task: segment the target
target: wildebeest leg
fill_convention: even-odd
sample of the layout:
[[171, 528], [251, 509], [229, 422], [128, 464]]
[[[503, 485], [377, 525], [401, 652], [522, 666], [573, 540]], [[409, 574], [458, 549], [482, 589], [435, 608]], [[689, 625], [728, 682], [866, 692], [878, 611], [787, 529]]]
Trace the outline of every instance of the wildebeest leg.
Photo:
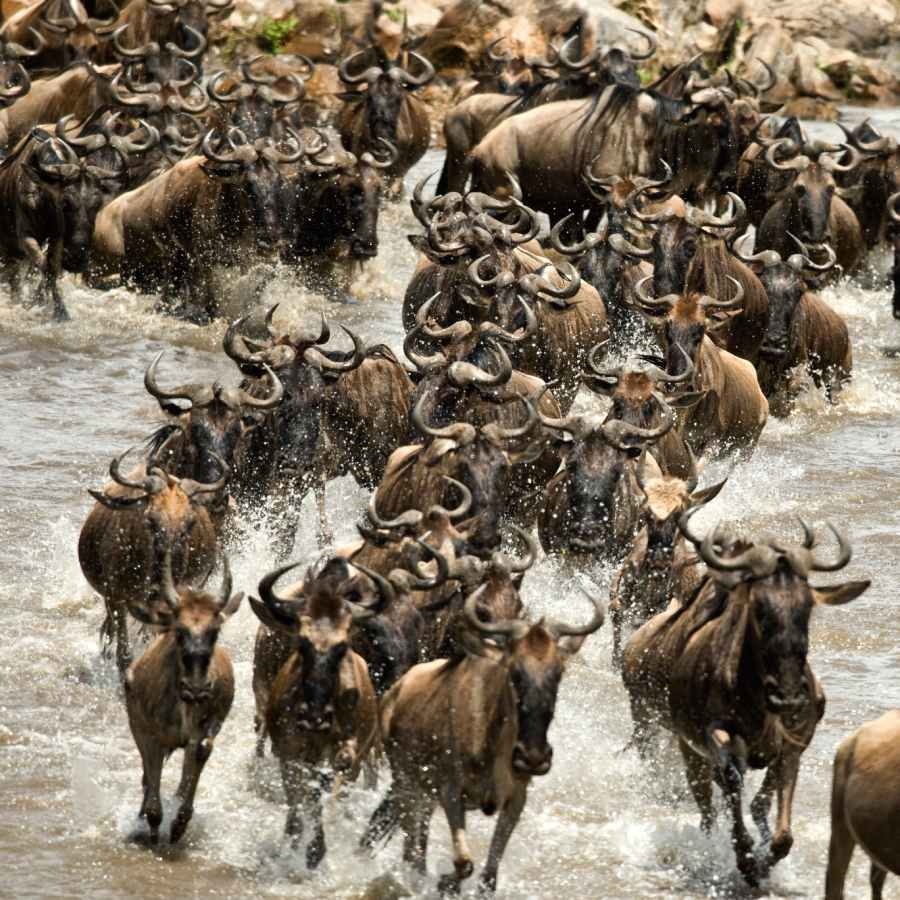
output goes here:
[[715, 819], [715, 813], [712, 801], [712, 791], [713, 771], [708, 761], [692, 749], [686, 742], [679, 738], [678, 743], [685, 764], [686, 776], [690, 789], [701, 814], [701, 828], [705, 833], [709, 833]]
[[527, 788], [523, 786], [515, 791], [500, 811], [499, 817], [495, 828], [488, 854], [488, 858], [480, 877], [481, 884], [484, 889], [491, 892], [496, 891], [498, 868], [509, 840], [517, 824], [526, 801], [527, 795]]
[[221, 724], [213, 719], [201, 741], [190, 741], [184, 750], [182, 774], [178, 794], [181, 798], [181, 804], [170, 831], [170, 843], [176, 844], [183, 835], [192, 817], [194, 799], [201, 774], [213, 748], [213, 742]]
[[401, 801], [396, 780], [382, 801], [371, 815], [367, 828], [360, 840], [359, 845], [360, 850], [372, 850], [375, 844], [389, 840], [401, 816]]
[[430, 797], [418, 795], [408, 790], [401, 805], [401, 826], [405, 835], [404, 839], [403, 860], [423, 876], [426, 872], [427, 841], [430, 821], [435, 807]]
[[9, 283], [11, 298], [16, 304], [21, 304], [23, 299], [22, 294], [22, 265], [19, 259], [12, 258], [7, 260], [4, 265], [3, 274], [4, 279]]
[[615, 669], [621, 669], [622, 659], [621, 634], [622, 636], [622, 613], [620, 600], [617, 598], [609, 604], [609, 610], [611, 619], [613, 640], [612, 657], [612, 664]]
[[870, 876], [871, 900], [882, 900], [883, 894], [883, 888], [886, 880], [887, 870], [883, 868], [873, 861], [870, 867]]
[[454, 873], [442, 875], [439, 880], [439, 892], [444, 893], [458, 893], [461, 881], [471, 876], [474, 868], [468, 846], [465, 828], [465, 807], [463, 801], [459, 776], [454, 774], [440, 792], [440, 802], [446, 816], [451, 833], [454, 855]]
[[162, 748], [152, 739], [146, 738], [142, 741], [135, 734], [135, 739], [142, 758], [143, 768], [142, 786], [144, 791], [142, 804], [139, 815], [146, 818], [150, 831], [150, 844], [158, 843], [159, 829], [163, 816], [160, 795], [161, 776], [164, 759]]
[[327, 482], [324, 474], [317, 474], [314, 486], [314, 490], [318, 513], [318, 526], [317, 541], [320, 548], [324, 548], [330, 546], [334, 543], [334, 537], [329, 525], [326, 507], [326, 488]]
[[762, 842], [767, 844], [771, 842], [772, 835], [768, 820], [771, 807], [771, 799], [777, 785], [779, 774], [778, 762], [775, 762], [767, 768], [762, 785], [751, 803], [751, 814], [759, 832]]
[[309, 775], [298, 761], [281, 759], [281, 765], [282, 781], [288, 807], [288, 812], [285, 827], [285, 834], [290, 838], [292, 848], [295, 849], [299, 846], [303, 831], [302, 805], [303, 801], [303, 780]]
[[313, 822], [314, 833], [306, 851], [306, 864], [309, 869], [314, 869], [320, 864], [326, 853], [326, 845], [322, 817], [323, 813], [322, 800], [323, 783], [324, 779], [323, 773], [317, 773], [315, 784], [305, 783], [305, 804], [306, 810]]
[[262, 758], [265, 756], [265, 744], [267, 736], [266, 726], [264, 717], [259, 715], [254, 715], [254, 728], [256, 732], [256, 744], [255, 748], [257, 757]]
[[787, 856], [793, 844], [793, 838], [791, 830], [792, 806], [793, 798], [799, 772], [800, 752], [789, 751], [773, 766], [775, 770], [777, 805], [777, 816], [775, 832], [771, 842], [767, 863], [769, 867]]
[[121, 680], [124, 681], [128, 669], [132, 661], [128, 631], [127, 614], [124, 604], [120, 602], [107, 601], [107, 614], [111, 619], [111, 623], [116, 635], [116, 658], [117, 666]]

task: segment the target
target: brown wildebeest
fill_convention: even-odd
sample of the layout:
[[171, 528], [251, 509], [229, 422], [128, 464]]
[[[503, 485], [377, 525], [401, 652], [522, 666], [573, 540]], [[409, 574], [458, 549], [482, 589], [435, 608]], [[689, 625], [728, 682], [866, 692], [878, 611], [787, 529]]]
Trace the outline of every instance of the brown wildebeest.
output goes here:
[[[621, 366], [603, 369], [597, 364], [595, 348], [588, 357], [588, 370], [583, 373], [582, 382], [590, 391], [610, 398], [612, 402], [605, 421], [610, 422], [619, 420], [639, 428], [650, 429], [659, 427], [663, 423], [666, 405], [673, 409], [688, 408], [702, 399], [702, 393], [680, 389], [693, 377], [693, 363], [689, 361], [682, 374], [672, 375], [650, 362], [640, 359], [631, 359]], [[680, 432], [672, 428], [650, 446], [650, 452], [656, 460], [663, 475], [671, 475], [689, 481], [696, 480], [697, 466], [692, 450]], [[664, 393], [668, 389], [674, 393]]]
[[[748, 883], [755, 884], [792, 848], [791, 813], [800, 760], [824, 711], [825, 697], [807, 662], [809, 620], [814, 606], [843, 604], [857, 598], [870, 584], [869, 580], [816, 589], [807, 580], [812, 572], [840, 570], [850, 561], [851, 549], [846, 538], [830, 525], [839, 543], [838, 558], [832, 563], [817, 556], [815, 534], [805, 523], [803, 545], [778, 541], [750, 544], [726, 540], [716, 528], [701, 539], [689, 532], [688, 513], [681, 515], [680, 526], [710, 570], [710, 577], [688, 602], [655, 616], [632, 636], [623, 653], [623, 678], [630, 697], [636, 744], [646, 754], [646, 741], [658, 726], [678, 737], [691, 789], [701, 813], [701, 827], [707, 832], [713, 823], [712, 782], [720, 785], [732, 815], [732, 838], [738, 867]], [[751, 812], [766, 848], [765, 858], [756, 861], [752, 839], [744, 823], [742, 800], [743, 775], [748, 766], [767, 769], [761, 790], [751, 804]], [[773, 792], [778, 796], [777, 827], [773, 838], [768, 822]]]
[[881, 900], [883, 887], [888, 872], [900, 876], [900, 836], [895, 826], [900, 815], [900, 710], [891, 710], [875, 720], [867, 722], [841, 743], [835, 755], [831, 803], [831, 833], [824, 900], [844, 900], [844, 883], [854, 849], [858, 843], [870, 858], [871, 900]]
[[670, 374], [682, 374], [691, 361], [695, 372], [690, 386], [703, 395], [698, 403], [680, 412], [679, 428], [695, 452], [704, 453], [708, 450], [723, 452], [730, 447], [741, 448], [746, 454], [754, 448], [768, 416], [768, 403], [760, 388], [755, 367], [749, 362], [715, 345], [706, 332], [724, 325], [743, 300], [739, 284], [736, 297], [723, 301], [701, 294], [673, 294], [656, 299], [645, 291], [652, 276], [647, 276], [636, 284], [636, 301], [640, 309], [658, 329], [665, 356], [660, 362]]
[[150, 842], [156, 844], [163, 813], [160, 795], [161, 772], [166, 758], [178, 748], [184, 751], [181, 781], [177, 793], [182, 803], [170, 829], [170, 842], [175, 845], [182, 837], [192, 817], [196, 791], [202, 771], [213, 750], [213, 744], [231, 708], [234, 695], [234, 674], [229, 654], [216, 642], [223, 623], [239, 609], [243, 593], [231, 594], [232, 582], [228, 561], [224, 559], [224, 576], [219, 596], [193, 588], [176, 586], [171, 569], [171, 545], [166, 551], [154, 605], [137, 600], [128, 603], [129, 612], [141, 622], [164, 630], [128, 670], [124, 683], [126, 706], [130, 728], [142, 759], [144, 794], [139, 816], [146, 817], [150, 830]]
[[117, 180], [125, 173], [124, 159], [115, 153], [117, 168], [113, 170], [102, 167], [95, 158], [80, 158], [75, 148], [65, 140], [37, 129], [22, 140], [0, 164], [0, 252], [5, 276], [12, 286], [14, 297], [21, 299], [20, 267], [23, 261], [29, 262], [42, 276], [35, 302], [52, 304], [54, 320], [63, 321], [69, 318], [58, 283], [63, 268], [78, 272], [85, 271], [97, 212], [108, 198], [103, 189], [103, 183]]
[[766, 250], [750, 255], [742, 254], [737, 241], [734, 248], [743, 260], [756, 269], [769, 297], [770, 318], [757, 369], [761, 389], [768, 398], [773, 415], [786, 415], [790, 410], [796, 388], [795, 377], [799, 366], [832, 400], [850, 378], [852, 370], [852, 348], [846, 321], [807, 286], [804, 270], [818, 272], [826, 271], [834, 265], [837, 256], [829, 244], [824, 246], [828, 259], [820, 264], [810, 259], [804, 245], [798, 241], [800, 252], [791, 254], [784, 262], [776, 251]]
[[[821, 249], [827, 243], [832, 244], [843, 273], [853, 273], [863, 261], [866, 249], [859, 222], [852, 210], [841, 197], [842, 190], [836, 185], [835, 174], [851, 172], [863, 157], [854, 147], [844, 144], [836, 147], [819, 142], [805, 143], [799, 148], [789, 138], [773, 142], [766, 151], [766, 161], [774, 169], [792, 175], [791, 181], [765, 215], [756, 235], [756, 249], [761, 250], [774, 250], [786, 259], [793, 250], [792, 234], [812, 249]], [[780, 161], [775, 156], [780, 151], [793, 153], [790, 158]], [[836, 157], [844, 149], [850, 158], [842, 164]]]
[[720, 229], [733, 229], [745, 215], [744, 202], [734, 193], [728, 193], [730, 209], [719, 216], [672, 198], [670, 203], [656, 205], [656, 211], [644, 211], [638, 206], [646, 190], [660, 188], [672, 175], [667, 166], [668, 178], [661, 181], [652, 181], [629, 196], [627, 206], [629, 213], [652, 230], [653, 293], [657, 296], [695, 292], [723, 300], [732, 299], [740, 292], [740, 310], [712, 335], [715, 343], [737, 356], [756, 363], [768, 320], [768, 302], [765, 290], [756, 275], [739, 259], [730, 253]]
[[115, 634], [117, 665], [122, 676], [131, 662], [126, 613], [128, 604], [143, 603], [160, 577], [160, 568], [166, 548], [171, 548], [171, 562], [178, 584], [203, 584], [215, 565], [218, 543], [216, 531], [204, 502], [204, 496], [223, 490], [228, 474], [227, 466], [218, 458], [220, 478], [211, 484], [176, 478], [157, 467], [155, 459], [123, 476], [119, 468], [127, 452], [111, 462], [109, 471], [114, 483], [101, 492], [89, 491], [96, 501], [81, 530], [78, 546], [79, 561], [86, 580], [105, 599], [106, 617], [101, 634], [108, 643]]
[[647, 468], [647, 478], [661, 474], [659, 468], [647, 448], [650, 443], [659, 439], [673, 427], [676, 415], [660, 396], [654, 396], [653, 401], [661, 410], [661, 423], [651, 428], [638, 427], [621, 420], [605, 421], [598, 413], [586, 413], [552, 420], [540, 414], [541, 423], [554, 431], [571, 433], [573, 441], [565, 451], [563, 465], [546, 487], [538, 520], [538, 531], [543, 549], [549, 553], [563, 553], [577, 557], [615, 559], [625, 551], [637, 529], [644, 498], [639, 483], [639, 467]]
[[700, 584], [699, 560], [677, 527], [680, 516], [684, 511], [707, 504], [718, 495], [728, 479], [700, 491], [696, 491], [696, 478], [689, 483], [677, 477], [664, 476], [643, 481], [640, 486], [647, 498], [643, 526], [634, 538], [628, 554], [614, 577], [611, 585], [609, 610], [613, 632], [613, 665], [620, 667], [624, 625], [638, 627], [655, 615], [665, 610], [671, 602], [682, 605]]
[[58, 74], [34, 80], [28, 93], [19, 100], [7, 108], [0, 110], [0, 147], [11, 149], [36, 126], [47, 123], [54, 123], [71, 113], [79, 121], [87, 120], [99, 107], [115, 104], [111, 87], [114, 76], [122, 70], [118, 65], [95, 67], [86, 62], [76, 62]]
[[31, 79], [22, 61], [38, 55], [46, 44], [41, 33], [31, 28], [31, 34], [37, 45], [33, 50], [17, 42], [5, 39], [0, 34], [0, 110], [4, 110], [27, 94], [31, 88]]
[[[322, 768], [327, 767], [349, 781], [356, 780], [361, 767], [379, 743], [376, 697], [365, 660], [350, 648], [350, 627], [354, 619], [376, 614], [388, 599], [379, 576], [368, 574], [379, 587], [380, 602], [369, 608], [354, 605], [345, 594], [348, 578], [348, 562], [341, 558], [332, 558], [319, 573], [308, 577], [303, 587], [304, 603], [298, 604], [275, 594], [274, 583], [295, 565], [284, 566], [267, 575], [259, 584], [260, 601], [250, 597], [252, 609], [265, 627], [290, 634], [293, 652], [268, 685], [264, 715], [274, 754], [279, 759], [288, 808], [285, 832], [295, 847], [299, 844], [304, 827], [303, 814], [312, 818], [313, 835], [306, 851], [307, 867], [316, 868], [327, 851], [322, 823], [322, 792], [329, 780]], [[254, 667], [264, 665], [255, 652]]]
[[[440, 877], [441, 891], [459, 891], [460, 882], [472, 874], [473, 866], [465, 831], [466, 811], [479, 809], [487, 815], [499, 814], [486, 864], [479, 879], [484, 890], [495, 891], [500, 861], [526, 802], [530, 778], [548, 774], [554, 753], [546, 737], [555, 711], [558, 687], [568, 661], [580, 648], [586, 636], [600, 628], [605, 614], [599, 601], [591, 597], [595, 612], [590, 624], [578, 628], [548, 619], [533, 625], [520, 618], [483, 623], [477, 612], [480, 591], [466, 600], [465, 612], [469, 625], [481, 639], [478, 646], [458, 660], [438, 660], [413, 667], [385, 696], [380, 713], [382, 735], [394, 778], [390, 790], [372, 816], [361, 846], [371, 849], [400, 826], [405, 834], [403, 858], [424, 875], [426, 868], [426, 842], [431, 817], [438, 802], [444, 810], [453, 841], [454, 872]], [[505, 637], [502, 648], [490, 641]]]
[[[337, 113], [336, 125], [345, 148], [360, 158], [367, 152], [373, 153], [384, 140], [397, 148], [397, 155], [384, 173], [393, 186], [402, 186], [402, 180], [407, 171], [423, 157], [430, 143], [430, 125], [427, 107], [412, 93], [431, 82], [436, 72], [429, 61], [414, 51], [409, 51], [406, 66], [401, 66], [403, 51], [396, 60], [390, 60], [382, 47], [373, 45], [343, 60], [338, 68], [340, 80], [351, 90], [339, 94], [345, 105]], [[351, 74], [351, 67], [366, 58], [367, 54], [373, 55], [376, 63], [355, 74]], [[421, 71], [416, 75], [412, 74], [409, 66], [413, 60]]]

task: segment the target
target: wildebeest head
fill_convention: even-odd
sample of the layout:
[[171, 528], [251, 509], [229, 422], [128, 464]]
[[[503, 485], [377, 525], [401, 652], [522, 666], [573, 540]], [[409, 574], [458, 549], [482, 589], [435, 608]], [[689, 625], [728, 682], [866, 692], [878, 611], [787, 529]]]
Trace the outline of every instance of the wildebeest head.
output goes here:
[[750, 255], [743, 252], [742, 246], [750, 237], [747, 233], [734, 244], [735, 254], [756, 272], [769, 298], [769, 318], [765, 338], [760, 351], [762, 357], [781, 361], [788, 355], [792, 323], [798, 306], [808, 288], [802, 272], [807, 269], [823, 272], [833, 267], [836, 261], [836, 254], [829, 244], [824, 246], [828, 259], [824, 264], [816, 263], [808, 257], [806, 247], [795, 237], [800, 251], [783, 260], [777, 251], [767, 250]]
[[261, 600], [251, 597], [250, 602], [254, 612], [265, 626], [291, 634], [295, 643], [295, 652], [288, 664], [293, 668], [293, 677], [300, 682], [294, 709], [299, 727], [306, 731], [327, 732], [332, 730], [338, 702], [354, 704], [353, 689], [340, 692], [340, 669], [349, 650], [350, 628], [355, 619], [361, 621], [380, 613], [391, 599], [384, 579], [375, 578], [379, 593], [375, 603], [366, 606], [362, 601], [371, 588], [366, 575], [354, 575], [346, 559], [334, 557], [327, 561], [318, 573], [310, 570], [302, 586], [291, 591], [290, 596], [280, 597], [274, 590], [275, 583], [298, 564], [287, 565], [271, 572], [260, 581], [258, 588]]
[[172, 572], [172, 552], [170, 544], [165, 553], [161, 576], [154, 603], [148, 604], [129, 603], [129, 610], [139, 621], [161, 628], [174, 635], [177, 648], [179, 699], [187, 704], [207, 701], [211, 696], [212, 688], [208, 680], [209, 666], [213, 656], [219, 632], [224, 622], [238, 610], [243, 597], [242, 593], [231, 594], [232, 580], [228, 561], [225, 557], [223, 581], [218, 595], [190, 588], [176, 588]]
[[65, 140], [37, 129], [34, 134], [36, 145], [30, 154], [24, 168], [27, 175], [41, 190], [44, 197], [49, 199], [58, 211], [62, 228], [63, 248], [63, 266], [71, 271], [79, 272], [85, 270], [92, 239], [96, 215], [107, 198], [103, 183], [116, 182], [124, 175], [124, 159], [115, 154], [116, 169], [103, 168], [94, 157], [80, 158], [73, 146]]
[[[160, 388], [155, 378], [160, 359], [165, 351], [161, 351], [145, 372], [145, 389], [157, 400], [162, 411], [175, 418], [182, 436], [183, 470], [188, 470], [196, 480], [207, 482], [214, 480], [211, 476], [219, 469], [221, 459], [229, 466], [233, 466], [238, 443], [247, 429], [255, 426], [254, 411], [266, 411], [274, 408], [281, 402], [284, 390], [277, 376], [270, 368], [264, 367], [272, 387], [269, 397], [258, 398], [240, 389], [228, 388], [217, 382], [211, 385], [189, 384], [179, 386], [170, 391]], [[179, 407], [175, 400], [187, 401], [190, 405], [186, 408]]]
[[[371, 142], [386, 141], [396, 145], [398, 138], [397, 131], [401, 109], [407, 98], [407, 94], [429, 83], [435, 74], [434, 68], [428, 60], [413, 51], [409, 51], [409, 58], [416, 63], [420, 70], [419, 75], [414, 75], [406, 68], [400, 67], [399, 61], [391, 62], [380, 47], [372, 47], [357, 52], [341, 62], [338, 70], [341, 82], [354, 89], [339, 95], [345, 102], [365, 104], [365, 124]], [[351, 73], [352, 66], [374, 50], [379, 64], [371, 66], [356, 74]], [[363, 85], [366, 89], [358, 89]]]
[[646, 42], [644, 47], [639, 51], [631, 51], [619, 46], [598, 45], [579, 59], [578, 55], [583, 45], [583, 35], [578, 32], [569, 37], [560, 48], [557, 55], [560, 69], [567, 73], [570, 78], [589, 80], [595, 84], [620, 84], [639, 89], [642, 85], [637, 69], [637, 63], [643, 62], [651, 58], [657, 49], [657, 40], [651, 33], [627, 28]]
[[813, 686], [807, 678], [808, 625], [815, 604], [838, 605], [854, 600], [868, 588], [870, 581], [860, 581], [825, 587], [814, 587], [807, 582], [810, 573], [839, 571], [851, 560], [851, 549], [847, 538], [832, 525], [828, 526], [839, 542], [838, 558], [833, 562], [824, 561], [815, 551], [817, 540], [814, 531], [801, 520], [804, 532], [803, 544], [795, 544], [773, 539], [755, 543], [744, 549], [727, 549], [721, 530], [717, 527], [701, 538], [690, 530], [690, 512], [682, 516], [681, 527], [715, 577], [730, 587], [723, 614], [731, 617], [730, 627], [722, 628], [723, 648], [721, 659], [728, 678], [736, 682], [743, 655], [749, 651], [748, 662], [770, 713], [789, 718], [812, 701]]
[[[850, 172], [858, 165], [862, 158], [858, 150], [847, 144], [832, 146], [820, 142], [806, 143], [800, 148], [789, 139], [781, 139], [770, 144], [766, 152], [766, 162], [773, 170], [792, 174], [791, 182], [785, 189], [783, 199], [786, 207], [788, 227], [807, 245], [820, 246], [827, 242], [830, 236], [829, 221], [832, 199], [838, 190], [835, 180], [835, 173]], [[780, 152], [789, 151], [795, 154], [790, 158], [780, 161], [775, 157]], [[842, 151], [846, 151], [847, 161], [843, 163], [839, 161]]]
[[39, 31], [33, 28], [28, 29], [36, 44], [34, 49], [28, 48], [14, 41], [0, 39], [0, 109], [4, 109], [29, 92], [31, 85], [30, 79], [22, 60], [37, 56], [46, 45], [46, 41]]
[[733, 298], [723, 301], [694, 292], [687, 294], [674, 293], [655, 299], [646, 292], [647, 284], [654, 276], [645, 276], [636, 286], [637, 302], [641, 310], [655, 326], [660, 327], [666, 354], [666, 369], [670, 374], [677, 375], [684, 373], [691, 362], [696, 366], [700, 348], [707, 331], [723, 325], [742, 308], [744, 288], [735, 278], [727, 275], [727, 280], [733, 284], [736, 292]]
[[592, 620], [585, 626], [575, 627], [553, 620], [542, 620], [533, 625], [519, 618], [490, 622], [483, 622], [478, 613], [479, 592], [475, 592], [466, 600], [465, 613], [469, 624], [476, 633], [494, 640], [505, 639], [501, 660], [508, 674], [509, 699], [515, 710], [516, 733], [512, 751], [511, 763], [514, 774], [523, 779], [547, 774], [552, 766], [553, 749], [548, 740], [548, 731], [554, 716], [558, 689], [568, 660], [579, 651], [586, 637], [600, 628], [604, 620], [604, 610], [599, 600], [590, 597], [595, 612]]
[[246, 386], [253, 394], [266, 376], [267, 367], [276, 374], [284, 388], [284, 396], [276, 414], [275, 458], [278, 465], [297, 474], [311, 473], [317, 460], [322, 411], [327, 384], [340, 376], [357, 368], [365, 360], [365, 347], [361, 339], [345, 327], [341, 326], [354, 343], [351, 353], [323, 350], [332, 335], [323, 314], [319, 334], [287, 333], [272, 324], [278, 303], [269, 309], [266, 318], [270, 339], [265, 345], [252, 342], [253, 352], [248, 352], [245, 342], [238, 340], [238, 330], [245, 319], [235, 320], [227, 329], [223, 342], [223, 348], [228, 356], [234, 360], [244, 374], [254, 381]]
[[654, 402], [660, 407], [662, 422], [654, 428], [642, 428], [617, 420], [605, 422], [601, 416], [594, 413], [571, 415], [561, 419], [550, 418], [539, 413], [540, 420], [547, 427], [559, 432], [572, 434], [573, 442], [565, 453], [567, 514], [570, 518], [569, 544], [579, 551], [596, 550], [606, 545], [610, 535], [614, 533], [618, 491], [632, 460], [638, 459], [650, 443], [660, 438], [672, 428], [675, 420], [674, 413], [661, 397], [655, 395]]

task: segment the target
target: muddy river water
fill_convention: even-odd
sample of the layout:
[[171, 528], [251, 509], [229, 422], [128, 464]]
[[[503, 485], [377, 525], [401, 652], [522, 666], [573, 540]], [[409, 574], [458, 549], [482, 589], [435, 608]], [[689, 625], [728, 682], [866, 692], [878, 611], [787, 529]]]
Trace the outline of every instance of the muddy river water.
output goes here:
[[[427, 881], [417, 881], [401, 866], [399, 839], [372, 860], [355, 855], [354, 845], [380, 794], [360, 787], [326, 809], [327, 858], [313, 876], [282, 844], [284, 813], [274, 766], [253, 767], [251, 664], [256, 621], [246, 604], [222, 632], [239, 678], [236, 700], [200, 784], [193, 821], [182, 847], [151, 852], [128, 839], [137, 827], [141, 771], [111, 663], [101, 661], [97, 645], [102, 607], [80, 574], [76, 553], [77, 535], [91, 502], [85, 488], [102, 486], [110, 458], [147, 435], [160, 417], [140, 378], [157, 351], [169, 347], [161, 365], [160, 383], [239, 378], [237, 370], [220, 350], [224, 322], [199, 328], [155, 315], [152, 299], [117, 290], [100, 295], [69, 282], [65, 292], [73, 322], [51, 325], [41, 310], [22, 310], [0, 295], [0, 635], [0, 897], [231, 897], [370, 898], [437, 895], [435, 874], [449, 869], [449, 843], [444, 818], [434, 816]], [[811, 390], [788, 421], [769, 421], [753, 460], [737, 465], [721, 497], [699, 518], [702, 527], [720, 517], [778, 535], [797, 535], [795, 515], [844, 525], [853, 539], [854, 557], [843, 578], [872, 578], [872, 589], [850, 606], [816, 611], [811, 638], [811, 662], [829, 697], [825, 717], [803, 759], [795, 808], [795, 848], [760, 891], [750, 892], [736, 874], [725, 821], [708, 838], [700, 832], [693, 801], [665, 802], [651, 789], [634, 754], [623, 752], [630, 726], [624, 690], [610, 665], [609, 627], [588, 641], [563, 682], [550, 738], [556, 750], [552, 773], [533, 783], [530, 800], [501, 867], [501, 898], [821, 897], [829, 832], [828, 803], [833, 752], [840, 739], [860, 723], [900, 703], [897, 590], [900, 579], [900, 426], [900, 361], [882, 350], [900, 344], [900, 324], [891, 318], [889, 292], [875, 277], [829, 289], [824, 296], [849, 322], [855, 358], [854, 381], [833, 407]], [[381, 255], [357, 279], [358, 306], [327, 304], [330, 320], [351, 325], [367, 339], [401, 346], [400, 302], [415, 256], [404, 236], [416, 226], [405, 202], [381, 215]], [[525, 580], [525, 598], [532, 613], [587, 615], [578, 582], [606, 591], [611, 573], [600, 569], [572, 578], [544, 559]], [[237, 588], [250, 592], [273, 563], [265, 510], [245, 517], [231, 557]], [[264, 282], [263, 305], [280, 300], [286, 313], [313, 324], [312, 311], [326, 306], [285, 273]], [[367, 499], [351, 480], [329, 486], [329, 513], [339, 539], [351, 536]], [[316, 556], [313, 504], [307, 500], [293, 558]], [[470, 824], [476, 862], [483, 858], [494, 821], [472, 814]], [[868, 868], [857, 856], [846, 896], [868, 896]], [[874, 117], [884, 130], [900, 137], [900, 112]], [[173, 794], [181, 761], [177, 756], [166, 769], [164, 797]], [[229, 289], [238, 298], [251, 287], [232, 277]], [[730, 467], [718, 462], [707, 469], [710, 480]], [[889, 879], [886, 896], [900, 897], [900, 884]], [[440, 155], [430, 153], [419, 171], [435, 167]]]

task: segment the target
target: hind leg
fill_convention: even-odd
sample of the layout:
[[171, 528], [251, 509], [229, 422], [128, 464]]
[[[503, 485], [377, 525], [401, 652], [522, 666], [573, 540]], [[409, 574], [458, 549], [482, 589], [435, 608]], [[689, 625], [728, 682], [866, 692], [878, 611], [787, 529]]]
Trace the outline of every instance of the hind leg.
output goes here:
[[715, 819], [715, 812], [712, 801], [713, 770], [708, 761], [693, 750], [689, 745], [679, 738], [678, 743], [684, 762], [687, 781], [701, 815], [701, 828], [705, 833], [709, 833]]

